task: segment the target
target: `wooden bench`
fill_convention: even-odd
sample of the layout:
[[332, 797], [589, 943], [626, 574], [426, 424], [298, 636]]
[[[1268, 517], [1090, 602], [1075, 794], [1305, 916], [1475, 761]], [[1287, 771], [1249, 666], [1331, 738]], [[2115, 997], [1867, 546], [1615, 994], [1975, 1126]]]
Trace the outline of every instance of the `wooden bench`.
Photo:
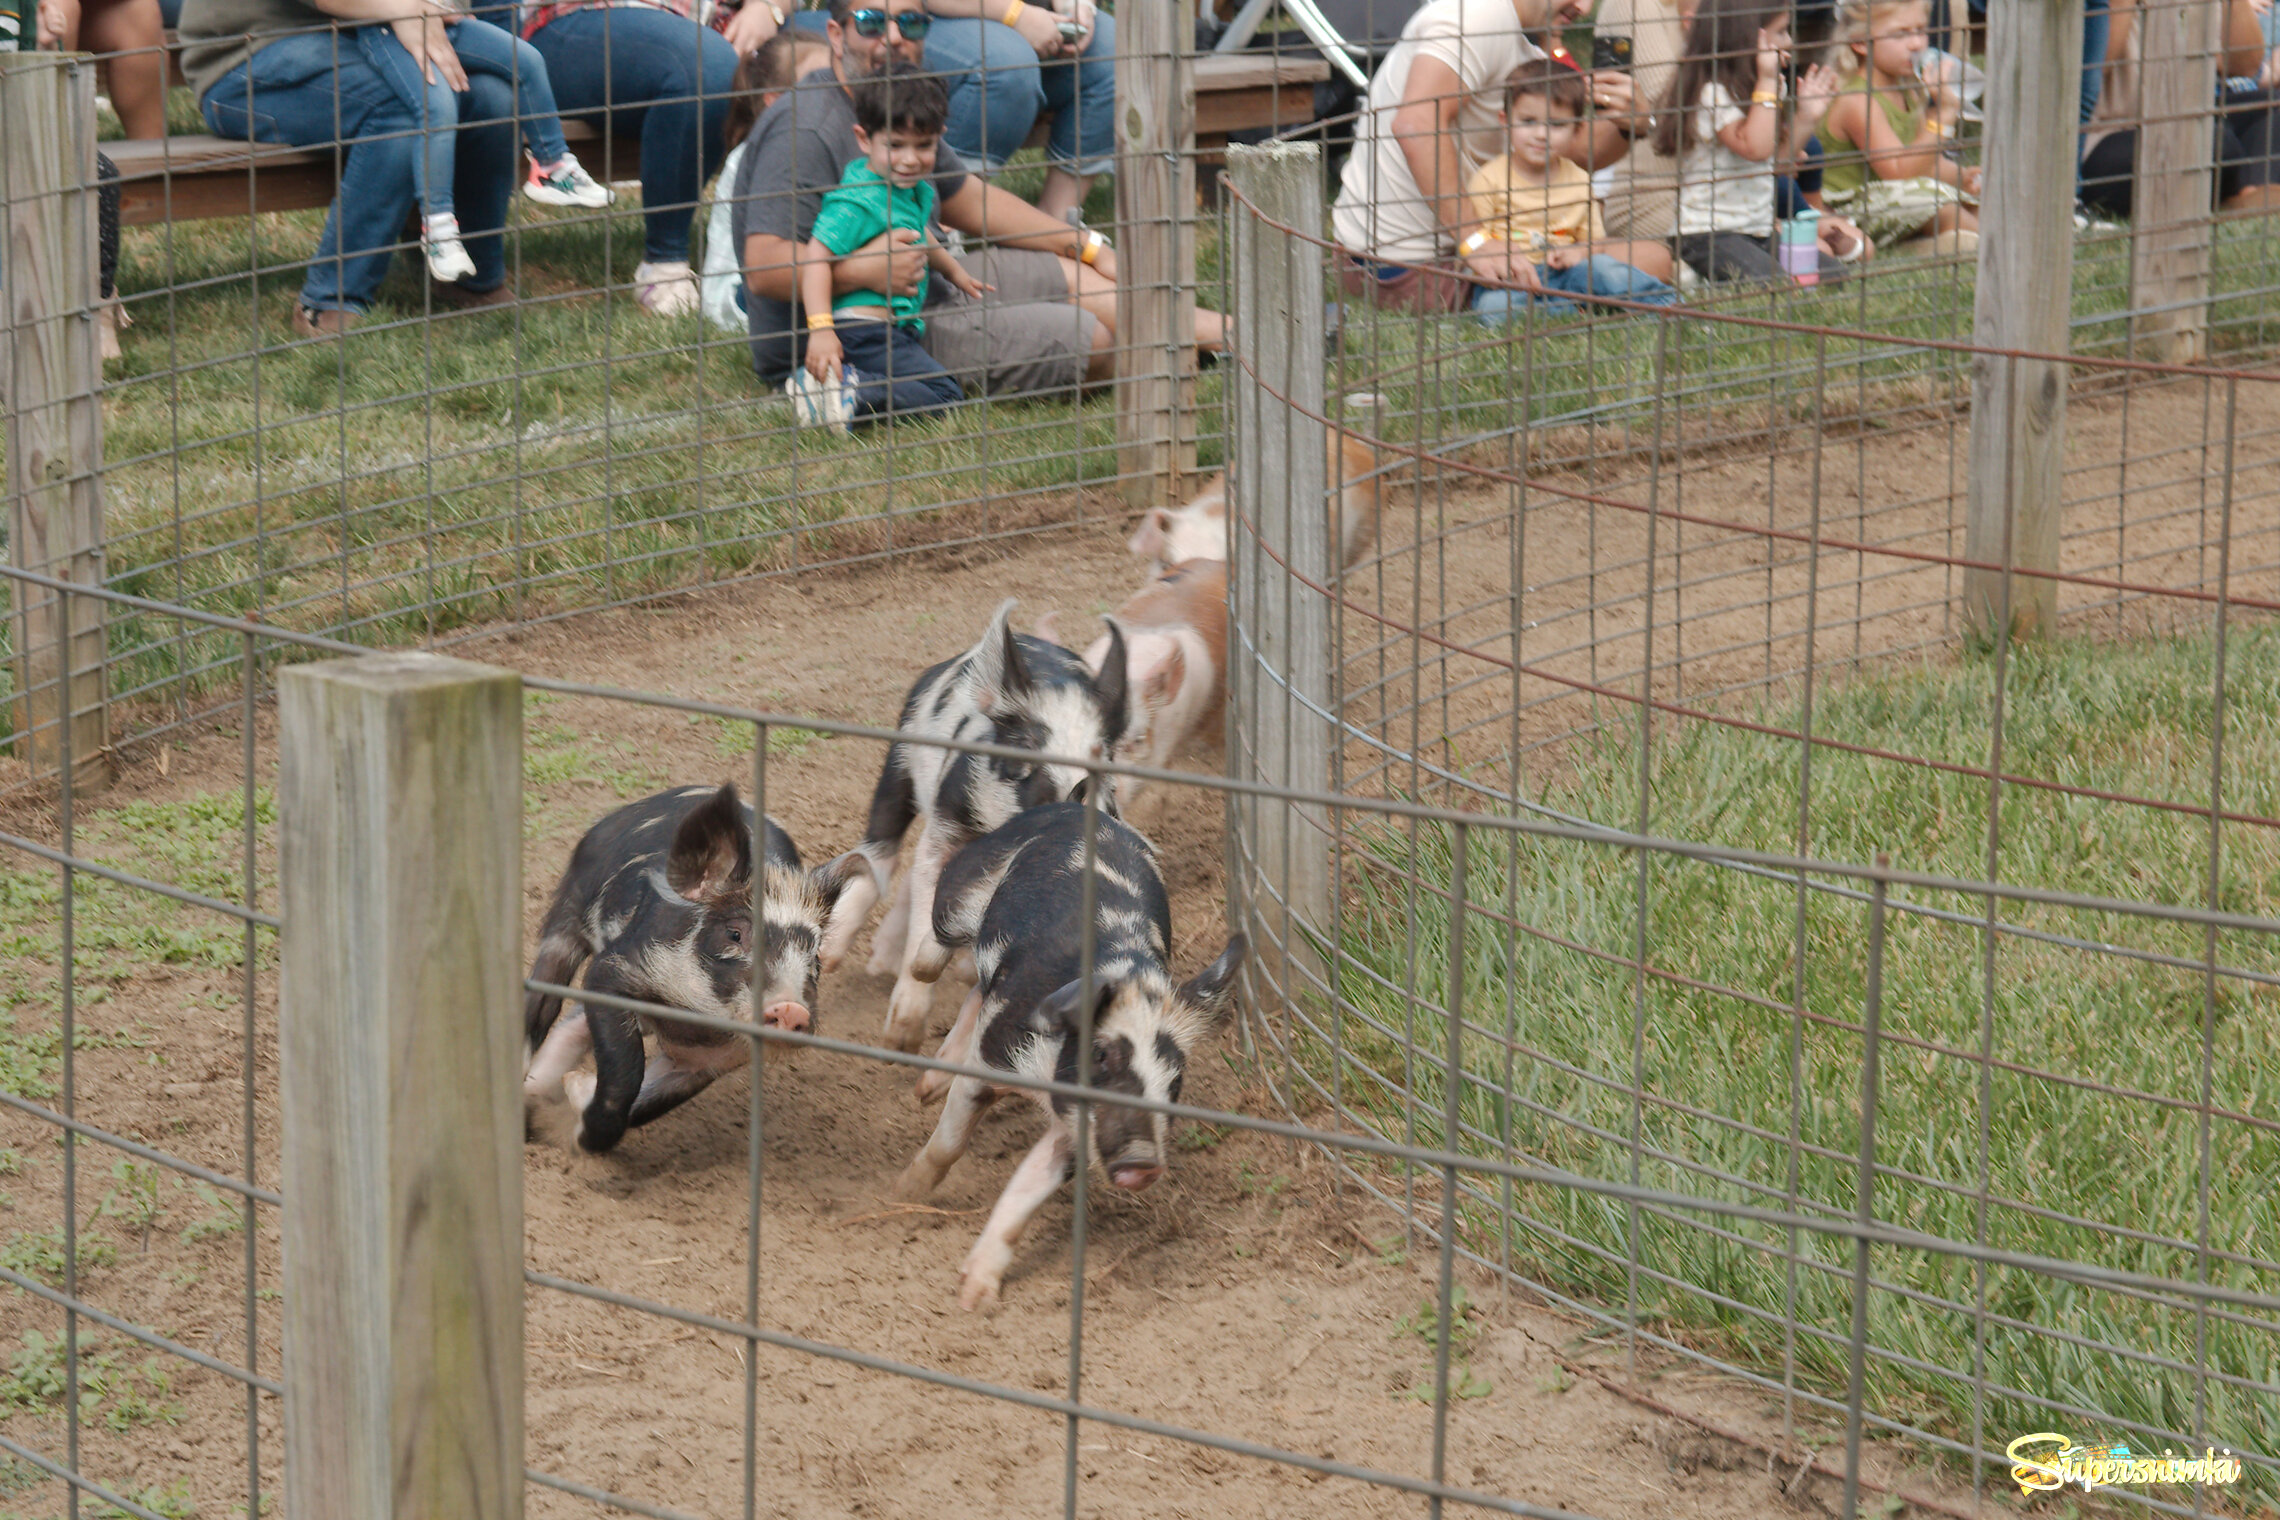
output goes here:
[[[120, 171], [122, 224], [135, 226], [325, 207], [333, 198], [336, 180], [336, 149], [261, 145], [203, 135], [181, 135], [158, 140], [114, 141], [101, 146]], [[1300, 126], [1314, 119], [1314, 84], [1329, 78], [1329, 66], [1316, 57], [1251, 54], [1203, 54], [1194, 59], [1196, 135], [1199, 151], [1223, 150], [1231, 132]], [[623, 137], [608, 143], [592, 125], [566, 120], [565, 136], [596, 176], [610, 181], [638, 179], [639, 140]], [[1041, 121], [1030, 142], [1041, 146], [1048, 123]]]

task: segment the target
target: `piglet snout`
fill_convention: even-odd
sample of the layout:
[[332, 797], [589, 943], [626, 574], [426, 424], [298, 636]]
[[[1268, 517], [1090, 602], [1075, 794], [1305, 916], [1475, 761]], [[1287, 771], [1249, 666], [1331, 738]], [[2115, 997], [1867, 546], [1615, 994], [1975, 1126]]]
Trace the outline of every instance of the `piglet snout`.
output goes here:
[[762, 1021], [764, 1026], [795, 1032], [808, 1032], [813, 1023], [810, 1011], [797, 1001], [786, 1001], [769, 1005], [763, 1010]]
[[1109, 1167], [1109, 1179], [1114, 1187], [1135, 1192], [1146, 1189], [1163, 1176], [1164, 1168], [1161, 1164], [1138, 1162], [1120, 1162]]

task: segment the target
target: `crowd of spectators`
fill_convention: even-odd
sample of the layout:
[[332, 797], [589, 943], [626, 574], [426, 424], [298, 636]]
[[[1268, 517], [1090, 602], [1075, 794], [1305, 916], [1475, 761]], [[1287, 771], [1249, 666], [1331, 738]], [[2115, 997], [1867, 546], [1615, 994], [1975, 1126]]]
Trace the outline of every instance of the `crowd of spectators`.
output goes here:
[[[395, 251], [419, 246], [437, 308], [479, 308], [512, 302], [502, 232], [516, 187], [541, 205], [599, 209], [613, 198], [568, 149], [562, 119], [592, 123], [617, 142], [637, 142], [643, 241], [631, 298], [660, 319], [694, 314], [747, 335], [759, 379], [795, 391], [846, 372], [859, 406], [808, 408], [839, 421], [979, 394], [1072, 393], [1109, 378], [1117, 307], [1115, 250], [1082, 220], [1089, 187], [1113, 160], [1115, 20], [1089, 0], [850, 0], [792, 11], [771, 0], [39, 0], [39, 42], [105, 52], [104, 88], [129, 137], [165, 132], [164, 26], [177, 28], [182, 70], [212, 133], [259, 142], [340, 148], [339, 186], [290, 317], [302, 337], [337, 337], [370, 310]], [[1976, 236], [1979, 175], [1967, 152], [1985, 0], [1378, 0], [1406, 18], [1396, 35], [1373, 14], [1379, 56], [1355, 109], [1330, 216], [1344, 292], [1390, 308], [1504, 320], [1586, 304], [1664, 305], [1701, 282], [1833, 281], [1880, 250], [1968, 251]], [[2227, 210], [2280, 209], [2280, 14], [2272, 0], [2220, 0], [2209, 110], [2218, 205]], [[2077, 220], [2127, 219], [2140, 115], [2141, 0], [2086, 0]], [[1001, 171], [1045, 120], [1045, 175], [1032, 199], [1005, 190]], [[822, 339], [831, 364], [811, 365], [810, 344], [833, 323], [809, 298], [824, 290], [884, 326]], [[883, 133], [861, 127], [855, 100], [889, 76], [902, 84]], [[925, 194], [897, 177], [885, 141], [924, 136]], [[921, 364], [931, 386], [861, 389], [867, 363]], [[1192, 339], [1208, 357], [1228, 335], [1218, 316], [1199, 310]], [[713, 200], [699, 270], [691, 232], [710, 183]]]

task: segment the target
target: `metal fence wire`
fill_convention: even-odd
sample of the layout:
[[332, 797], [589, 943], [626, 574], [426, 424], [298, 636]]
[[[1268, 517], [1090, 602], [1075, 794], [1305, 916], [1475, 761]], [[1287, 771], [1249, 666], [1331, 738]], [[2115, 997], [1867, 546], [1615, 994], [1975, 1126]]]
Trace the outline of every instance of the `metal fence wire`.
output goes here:
[[[508, 227], [515, 308], [459, 315], [400, 272], [344, 342], [292, 344], [283, 323], [340, 167], [335, 146], [259, 159], [188, 135], [123, 145], [125, 363], [96, 360], [94, 78], [56, 59], [5, 75], [10, 524], [0, 802], [0, 1284], [0, 1515], [278, 1513], [300, 1388], [289, 1382], [279, 943], [331, 934], [279, 899], [280, 672], [377, 648], [448, 650], [522, 669], [519, 836], [529, 893], [597, 809], [699, 759], [821, 844], [855, 816], [819, 822], [784, 776], [868, 770], [893, 729], [850, 719], [825, 680], [689, 664], [660, 636], [626, 675], [572, 648], [604, 613], [735, 581], [880, 594], [867, 566], [1101, 548], [1103, 529], [1219, 463], [1229, 468], [1225, 776], [1065, 758], [1162, 788], [1159, 817], [1224, 816], [1224, 924], [1249, 936], [1232, 1068], [1182, 1102], [984, 1071], [996, 1086], [1167, 1115], [1196, 1149], [1248, 1147], [1227, 1196], [1256, 1205], [1307, 1157], [1329, 1163], [1348, 1265], [1407, 1257], [1430, 1281], [1408, 1297], [1430, 1366], [1405, 1390], [1342, 1388], [1334, 1429], [1268, 1414], [1281, 1373], [1236, 1363], [1257, 1341], [1103, 1291], [1119, 1268], [1211, 1227], [1203, 1202], [1142, 1216], [1076, 1169], [1064, 1245], [1042, 1225], [989, 1348], [930, 1330], [946, 1286], [851, 1228], [963, 1231], [969, 1221], [867, 1203], [888, 1181], [816, 1180], [838, 1139], [888, 1115], [888, 1078], [969, 1068], [833, 1032], [791, 1032], [529, 980], [519, 990], [677, 1018], [751, 1046], [743, 1105], [613, 1171], [516, 1157], [513, 1221], [488, 1242], [525, 1289], [491, 1354], [514, 1390], [460, 1436], [507, 1475], [498, 1513], [791, 1514], [846, 1507], [1135, 1513], [1294, 1503], [1229, 1474], [1290, 1473], [1303, 1507], [1341, 1513], [1682, 1514], [1683, 1503], [1517, 1476], [1473, 1410], [1481, 1301], [1548, 1308], [1573, 1338], [1543, 1366], [1725, 1440], [1848, 1517], [1882, 1494], [1934, 1514], [1996, 1510], [2030, 1432], [2201, 1457], [2238, 1481], [2110, 1489], [2108, 1498], [2171, 1514], [2268, 1510], [2280, 1493], [2272, 1279], [2280, 740], [2280, 393], [2269, 365], [2278, 220], [2171, 196], [2081, 231], [2048, 342], [1988, 307], [1993, 261], [1902, 259], [1815, 291], [1749, 289], [1502, 325], [1389, 310], [1329, 241], [1324, 156], [1312, 146], [1231, 147], [1219, 218], [1185, 214], [1225, 135], [1307, 127], [1336, 153], [1370, 104], [1289, 120], [1330, 67], [1271, 29], [1261, 58], [1205, 65], [1166, 11], [1121, 15], [1120, 96], [1185, 104], [1120, 136], [1118, 184], [1085, 202], [1124, 262], [1096, 362], [1125, 383], [975, 407], [845, 441], [802, 428], [754, 379], [746, 334], [653, 325], [630, 305], [656, 199]], [[2222, 180], [2226, 147], [2170, 165], [2201, 113], [2174, 82], [2223, 61], [2200, 6], [2142, 4], [2132, 185]], [[1236, 1256], [1222, 1321], [1299, 1311], [1242, 1295], [1296, 1275]], [[894, 652], [843, 609], [831, 633], [914, 671], [955, 644]], [[1193, 342], [1216, 310], [1237, 318], [1226, 360], [1199, 374]], [[1316, 1345], [1383, 1346], [1325, 1299]], [[1170, 1346], [1189, 1382], [1134, 1366], [1137, 1340]], [[822, 621], [755, 644], [785, 669]], [[602, 122], [574, 142], [592, 164], [626, 149]], [[391, 1122], [445, 1124], [415, 1083]], [[570, 1230], [521, 1232], [524, 1189]], [[987, 612], [942, 604], [927, 637]], [[1998, 410], [2047, 381], [2055, 407]]]

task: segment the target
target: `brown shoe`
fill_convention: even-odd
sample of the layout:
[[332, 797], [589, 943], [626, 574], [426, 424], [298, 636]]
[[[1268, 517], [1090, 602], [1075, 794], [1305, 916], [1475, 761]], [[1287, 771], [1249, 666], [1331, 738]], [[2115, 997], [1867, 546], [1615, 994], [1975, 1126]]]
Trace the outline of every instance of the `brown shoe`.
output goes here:
[[295, 333], [304, 339], [315, 340], [335, 339], [352, 329], [361, 321], [361, 314], [347, 309], [311, 309], [296, 303], [292, 316], [292, 326]]
[[432, 302], [435, 309], [449, 308], [464, 311], [500, 308], [514, 305], [517, 299], [510, 285], [504, 284], [486, 291], [471, 290], [459, 283], [447, 283], [430, 280], [429, 287]]

